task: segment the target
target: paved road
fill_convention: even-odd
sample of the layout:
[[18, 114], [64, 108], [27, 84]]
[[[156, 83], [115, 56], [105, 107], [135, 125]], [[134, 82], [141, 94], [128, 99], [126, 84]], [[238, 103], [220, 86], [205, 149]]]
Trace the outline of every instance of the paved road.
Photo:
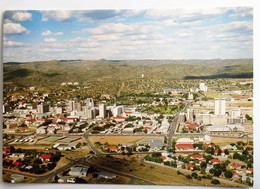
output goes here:
[[[167, 142], [166, 149], [169, 150], [173, 148], [172, 145], [173, 135], [174, 137], [178, 124], [179, 116], [180, 112], [176, 113], [174, 118], [171, 124], [170, 123], [170, 127], [168, 131], [167, 138]], [[185, 112], [186, 110], [189, 106], [189, 102], [187, 102], [184, 108], [181, 112]]]

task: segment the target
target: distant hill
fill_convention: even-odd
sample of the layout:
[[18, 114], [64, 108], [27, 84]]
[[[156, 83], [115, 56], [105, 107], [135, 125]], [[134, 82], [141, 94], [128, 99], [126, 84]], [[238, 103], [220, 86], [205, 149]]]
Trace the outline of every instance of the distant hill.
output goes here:
[[163, 79], [207, 79], [230, 78], [253, 78], [253, 59], [243, 59], [223, 60], [219, 59], [205, 60], [109, 60], [101, 59], [99, 60], [64, 60], [42, 61], [23, 63], [4, 63], [3, 69], [4, 71], [4, 84], [6, 82], [24, 86], [29, 86], [33, 85], [38, 86], [59, 85], [63, 82], [78, 82], [83, 83], [96, 80], [100, 81], [105, 80], [127, 80], [140, 78], [143, 73], [144, 77], [154, 79], [158, 78]]

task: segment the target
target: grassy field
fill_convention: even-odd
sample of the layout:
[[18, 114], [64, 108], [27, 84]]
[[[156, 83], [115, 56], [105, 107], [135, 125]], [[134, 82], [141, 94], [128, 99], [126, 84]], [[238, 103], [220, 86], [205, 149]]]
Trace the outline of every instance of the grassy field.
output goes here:
[[209, 92], [204, 92], [204, 93], [208, 98], [212, 98], [212, 99], [221, 97], [222, 93], [217, 91], [207, 91]]
[[234, 106], [241, 107], [253, 107], [253, 102], [251, 101], [248, 101], [244, 102], [238, 102], [230, 103]]

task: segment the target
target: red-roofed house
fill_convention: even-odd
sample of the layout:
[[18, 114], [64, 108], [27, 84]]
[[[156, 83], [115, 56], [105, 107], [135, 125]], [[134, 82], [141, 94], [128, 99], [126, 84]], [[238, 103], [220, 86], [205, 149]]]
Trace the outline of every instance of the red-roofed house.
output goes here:
[[230, 163], [228, 166], [229, 169], [240, 169], [241, 167], [241, 165], [239, 164], [234, 163]]
[[166, 156], [162, 156], [160, 157], [162, 160], [166, 160], [168, 158]]
[[15, 167], [18, 167], [22, 165], [22, 162], [20, 162], [16, 161], [12, 163]]
[[127, 112], [127, 111], [123, 113], [127, 116], [132, 115], [132, 112]]
[[192, 144], [176, 144], [176, 149], [179, 150], [190, 150], [194, 149]]
[[207, 144], [206, 143], [205, 148], [211, 148], [215, 149], [215, 145], [213, 144]]
[[117, 117], [113, 117], [113, 121], [114, 120], [118, 122], [124, 122], [125, 121], [125, 117], [121, 116], [115, 116]]
[[209, 161], [209, 162], [213, 164], [217, 164], [221, 163], [221, 160], [220, 160], [216, 158]]
[[107, 146], [106, 149], [108, 149], [112, 152], [115, 152], [119, 149], [117, 147], [113, 146]]
[[221, 156], [225, 156], [224, 150], [220, 149], [218, 149], [214, 151], [214, 155], [216, 156], [220, 153], [218, 152], [221, 152]]
[[251, 174], [253, 173], [253, 168], [250, 168], [246, 170], [246, 173]]
[[195, 164], [189, 163], [187, 164], [186, 165], [186, 169], [193, 170], [194, 170], [195, 166]]
[[45, 154], [39, 157], [43, 162], [46, 161], [48, 162], [49, 160], [50, 162], [51, 156], [50, 154]]
[[202, 156], [198, 154], [195, 154], [191, 156], [191, 159], [194, 159], [203, 160], [203, 156]]
[[189, 128], [191, 130], [198, 130], [199, 128], [199, 124], [195, 123], [187, 122], [185, 122], [185, 126]]
[[11, 149], [7, 147], [3, 147], [3, 154], [8, 153], [10, 153]]

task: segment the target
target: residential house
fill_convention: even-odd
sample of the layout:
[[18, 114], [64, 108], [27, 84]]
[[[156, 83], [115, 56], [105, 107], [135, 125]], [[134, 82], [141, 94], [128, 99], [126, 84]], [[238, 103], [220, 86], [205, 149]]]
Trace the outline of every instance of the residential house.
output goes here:
[[195, 164], [191, 163], [187, 163], [186, 165], [186, 169], [191, 170], [193, 171], [195, 168]]
[[229, 169], [241, 169], [241, 164], [234, 163], [230, 163], [228, 166]]
[[58, 179], [58, 183], [75, 183], [75, 178], [71, 178], [71, 176], [63, 176]]
[[10, 153], [11, 149], [8, 147], [3, 147], [3, 154], [5, 154]]
[[46, 134], [47, 132], [47, 126], [42, 126], [36, 129], [36, 134]]
[[192, 144], [188, 144], [182, 143], [184, 144], [176, 144], [175, 148], [176, 146], [176, 150], [183, 150], [181, 151], [188, 150], [194, 150], [194, 148]]
[[43, 162], [49, 162], [51, 158], [51, 154], [45, 154], [39, 157], [42, 161]]
[[105, 148], [111, 152], [117, 152], [118, 150], [118, 148], [114, 146], [110, 146], [110, 145]]
[[13, 153], [9, 156], [11, 157], [24, 158], [25, 157], [25, 153]]
[[179, 144], [193, 144], [194, 142], [194, 140], [190, 138], [181, 138], [177, 139], [176, 143]]
[[191, 159], [195, 159], [202, 160], [204, 159], [203, 156], [202, 156], [198, 154], [195, 154], [191, 156]]
[[213, 159], [208, 162], [214, 164], [220, 164], [221, 162], [222, 161], [216, 158]]

